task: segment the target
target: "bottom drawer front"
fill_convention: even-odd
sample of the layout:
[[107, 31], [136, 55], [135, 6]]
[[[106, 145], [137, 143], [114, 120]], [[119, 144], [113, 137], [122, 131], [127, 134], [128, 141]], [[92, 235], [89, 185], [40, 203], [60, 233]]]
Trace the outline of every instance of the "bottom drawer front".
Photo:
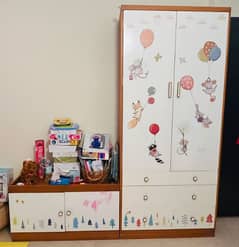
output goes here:
[[216, 186], [209, 186], [177, 186], [137, 187], [127, 187], [123, 188], [122, 219], [122, 230], [143, 230], [164, 229], [183, 228], [181, 229], [190, 228], [214, 228], [214, 223], [216, 200]]

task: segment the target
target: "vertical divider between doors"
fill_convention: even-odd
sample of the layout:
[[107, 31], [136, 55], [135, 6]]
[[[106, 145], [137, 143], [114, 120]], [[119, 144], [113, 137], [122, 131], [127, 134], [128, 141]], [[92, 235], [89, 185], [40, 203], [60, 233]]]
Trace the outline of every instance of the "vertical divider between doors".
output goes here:
[[175, 29], [174, 46], [174, 55], [173, 62], [174, 60], [173, 69], [173, 78], [172, 89], [173, 87], [172, 94], [172, 110], [171, 115], [172, 113], [171, 128], [171, 132], [170, 153], [170, 172], [172, 168], [172, 152], [173, 138], [174, 118], [174, 110], [175, 92], [175, 86], [176, 84], [175, 79], [176, 61], [177, 54], [176, 53], [177, 49], [176, 45], [177, 31], [177, 26], [178, 12], [176, 11]]

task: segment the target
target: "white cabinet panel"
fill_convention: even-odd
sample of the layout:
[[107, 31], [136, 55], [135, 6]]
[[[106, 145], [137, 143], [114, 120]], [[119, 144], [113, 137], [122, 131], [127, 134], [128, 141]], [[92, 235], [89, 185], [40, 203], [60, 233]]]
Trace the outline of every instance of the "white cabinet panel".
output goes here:
[[[175, 80], [181, 84], [179, 88], [175, 87], [173, 119], [172, 159], [171, 166], [171, 170], [216, 170], [218, 166], [222, 121], [222, 109], [224, 90], [225, 67], [227, 43], [228, 17], [228, 13], [208, 12], [178, 12], [177, 16], [175, 70]], [[180, 94], [176, 95], [176, 90], [180, 90]], [[182, 143], [186, 144], [183, 147]]]
[[143, 186], [135, 187], [124, 187], [123, 190], [122, 226], [123, 230], [139, 230], [172, 229], [207, 228], [214, 228], [216, 197], [216, 186], [212, 185], [210, 186], [157, 186], [147, 187]]
[[11, 232], [54, 232], [65, 231], [64, 214], [64, 193], [9, 193], [9, 207], [10, 216]]
[[[169, 170], [170, 166], [170, 156], [171, 134], [172, 110], [172, 88], [174, 64], [175, 31], [176, 19], [176, 12], [164, 11], [124, 11], [124, 36], [123, 52], [124, 56], [123, 61], [123, 141], [122, 152], [123, 168], [123, 182], [126, 184], [131, 182], [137, 176], [143, 176], [146, 170], [151, 170], [157, 173]], [[160, 156], [155, 152], [153, 157], [150, 153], [149, 147], [155, 143]], [[157, 125], [160, 129], [158, 133], [153, 134], [149, 129], [152, 124]], [[135, 171], [132, 173], [127, 172], [128, 168]]]
[[119, 230], [119, 192], [105, 191], [100, 192], [69, 192], [65, 193], [65, 204], [66, 226], [66, 231], [92, 231]]

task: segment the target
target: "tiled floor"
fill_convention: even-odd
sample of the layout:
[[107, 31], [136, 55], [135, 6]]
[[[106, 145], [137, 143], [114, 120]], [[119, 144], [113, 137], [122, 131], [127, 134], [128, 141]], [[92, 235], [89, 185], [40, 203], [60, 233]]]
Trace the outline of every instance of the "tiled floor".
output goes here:
[[[218, 218], [217, 221], [216, 236], [211, 238], [192, 238], [170, 239], [151, 239], [129, 240], [102, 240], [80, 241], [52, 241], [48, 242], [42, 241], [35, 241], [29, 243], [29, 247], [122, 247], [120, 246], [129, 247], [239, 247], [239, 217], [233, 217], [229, 218]], [[4, 230], [0, 231], [0, 241], [11, 241], [7, 227]]]

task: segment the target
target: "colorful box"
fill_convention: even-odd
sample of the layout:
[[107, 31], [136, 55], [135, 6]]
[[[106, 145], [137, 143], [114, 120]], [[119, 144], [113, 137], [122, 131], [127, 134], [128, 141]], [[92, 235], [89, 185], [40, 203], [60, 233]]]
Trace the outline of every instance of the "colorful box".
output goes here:
[[49, 130], [49, 135], [48, 135], [50, 142], [51, 145], [78, 145], [79, 142], [81, 138], [81, 130], [79, 130], [79, 125], [77, 124], [73, 124], [72, 126], [68, 126], [60, 127], [61, 126], [55, 127], [57, 126], [52, 125]]
[[0, 168], [0, 202], [6, 202], [8, 198], [8, 186], [13, 180], [13, 169], [11, 168]]

